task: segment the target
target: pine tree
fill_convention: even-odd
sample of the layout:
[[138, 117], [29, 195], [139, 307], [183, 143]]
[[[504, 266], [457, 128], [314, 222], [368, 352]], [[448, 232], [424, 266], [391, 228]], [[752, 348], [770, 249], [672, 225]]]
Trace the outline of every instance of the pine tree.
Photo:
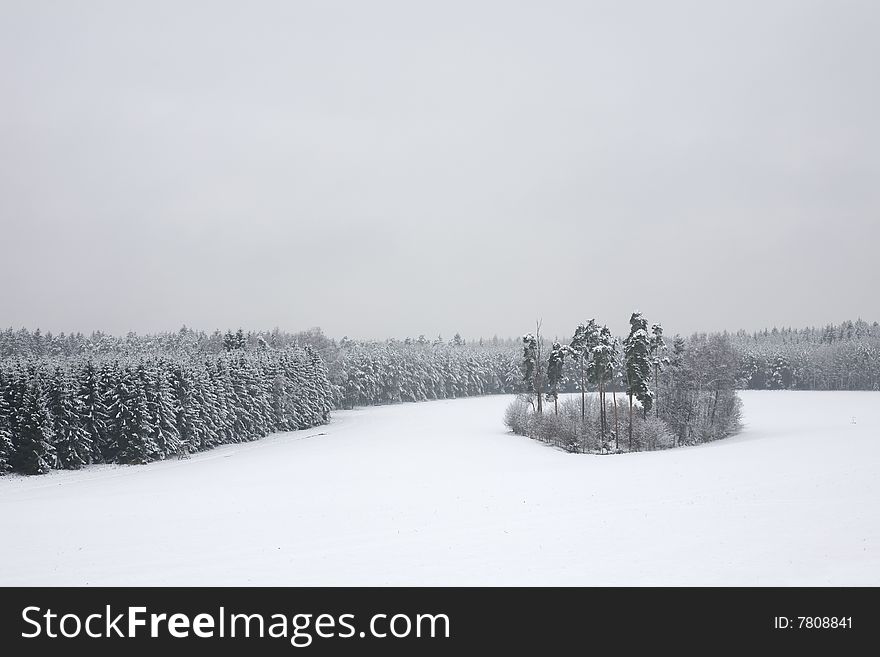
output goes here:
[[542, 401], [543, 391], [540, 362], [540, 338], [530, 333], [522, 337], [523, 346], [522, 369], [522, 375], [527, 391], [535, 393], [537, 401], [536, 413], [542, 413]]
[[90, 462], [96, 462], [102, 460], [102, 447], [108, 440], [108, 428], [109, 422], [108, 407], [104, 397], [100, 375], [92, 360], [86, 361], [79, 374], [79, 386], [78, 391], [79, 403], [82, 415], [82, 426], [89, 438], [91, 449]]
[[185, 447], [187, 451], [195, 451], [200, 448], [202, 437], [202, 423], [197, 404], [194, 375], [189, 363], [176, 363], [171, 374], [171, 384], [174, 395], [174, 407], [176, 414], [176, 426], [181, 446]]
[[113, 409], [117, 434], [117, 450], [116, 461], [123, 464], [144, 464], [156, 459], [160, 452], [152, 437], [153, 430], [149, 422], [148, 402], [142, 380], [143, 376], [126, 368], [120, 374]]
[[26, 474], [45, 474], [49, 471], [56, 458], [53, 445], [54, 435], [51, 417], [47, 408], [45, 398], [38, 381], [32, 380], [25, 384], [16, 423], [18, 431], [16, 448], [13, 460], [13, 466], [16, 471]]
[[4, 474], [12, 469], [12, 463], [15, 451], [15, 444], [13, 443], [12, 422], [11, 418], [12, 410], [7, 400], [7, 380], [2, 370], [0, 370], [0, 475]]
[[589, 363], [593, 350], [599, 343], [600, 330], [594, 319], [590, 319], [586, 325], [579, 324], [569, 345], [577, 359], [579, 370], [579, 385], [581, 393], [581, 417], [582, 423], [586, 421], [585, 412], [585, 399], [587, 384], [587, 374]]
[[634, 312], [630, 319], [630, 333], [623, 343], [624, 371], [626, 382], [626, 393], [629, 398], [629, 449], [632, 450], [633, 425], [633, 398], [638, 399], [641, 404], [645, 418], [651, 409], [653, 400], [653, 392], [649, 389], [648, 384], [651, 368], [651, 358], [650, 337], [648, 333], [647, 323], [640, 313]]
[[68, 375], [61, 367], [56, 367], [48, 395], [48, 408], [53, 419], [54, 443], [57, 461], [57, 467], [65, 469], [78, 469], [91, 462], [93, 447], [89, 434], [83, 426], [85, 411], [81, 401]]
[[221, 366], [222, 360], [217, 359], [206, 363], [206, 368], [208, 380], [207, 384], [211, 387], [212, 397], [215, 401], [214, 420], [219, 442], [223, 444], [233, 442], [231, 416], [228, 404], [230, 392], [227, 386], [228, 378]]
[[227, 330], [223, 338], [223, 347], [225, 351], [230, 352], [236, 349], [236, 342], [235, 335], [230, 331], [232, 330]]
[[138, 369], [138, 375], [145, 392], [148, 421], [151, 441], [156, 445], [158, 459], [177, 453], [180, 447], [180, 436], [176, 421], [177, 417], [177, 412], [174, 395], [169, 378], [168, 365], [163, 360], [156, 363], [150, 363]]
[[315, 350], [310, 350], [309, 357], [317, 394], [315, 401], [316, 407], [316, 424], [322, 424], [328, 422], [330, 417], [331, 406], [330, 401], [331, 397], [331, 393], [327, 370], [323, 360]]
[[256, 434], [254, 421], [251, 414], [249, 399], [249, 393], [243, 363], [243, 359], [239, 357], [229, 361], [230, 378], [232, 385], [232, 397], [230, 405], [233, 412], [233, 422], [235, 441], [244, 441], [251, 440]]
[[214, 391], [205, 369], [198, 364], [193, 363], [193, 403], [197, 418], [196, 426], [199, 449], [204, 450], [212, 448], [219, 444], [219, 427], [215, 423], [215, 412], [218, 402], [214, 395]]
[[552, 399], [554, 403], [554, 414], [558, 414], [558, 399], [559, 387], [563, 384], [564, 360], [567, 355], [576, 353], [572, 348], [567, 345], [563, 346], [558, 342], [553, 342], [548, 361], [547, 378], [549, 391], [548, 398]]
[[613, 378], [618, 361], [617, 350], [617, 342], [606, 325], [600, 329], [596, 344], [592, 350], [587, 373], [589, 381], [596, 386], [599, 394], [600, 412], [600, 428], [601, 442], [605, 445], [608, 426], [606, 408], [606, 386]]
[[654, 376], [654, 391], [657, 398], [655, 401], [655, 414], [659, 419], [660, 413], [660, 407], [659, 398], [660, 384], [659, 380], [660, 374], [665, 366], [669, 364], [669, 359], [666, 355], [667, 348], [663, 336], [663, 331], [662, 327], [658, 322], [651, 325], [651, 332], [649, 341], [650, 355]]

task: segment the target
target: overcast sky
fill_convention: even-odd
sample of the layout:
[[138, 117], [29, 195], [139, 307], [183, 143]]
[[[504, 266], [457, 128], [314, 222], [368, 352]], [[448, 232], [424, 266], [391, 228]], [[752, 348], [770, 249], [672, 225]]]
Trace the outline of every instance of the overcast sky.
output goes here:
[[590, 316], [621, 331], [634, 307], [670, 332], [819, 324], [851, 318], [880, 319], [880, 38], [880, 3], [872, 1], [602, 2], [357, 2], [42, 2], [0, 2], [0, 325], [59, 331], [146, 331], [227, 327], [300, 329], [320, 324], [330, 336], [517, 335], [542, 317], [547, 334], [564, 334]]

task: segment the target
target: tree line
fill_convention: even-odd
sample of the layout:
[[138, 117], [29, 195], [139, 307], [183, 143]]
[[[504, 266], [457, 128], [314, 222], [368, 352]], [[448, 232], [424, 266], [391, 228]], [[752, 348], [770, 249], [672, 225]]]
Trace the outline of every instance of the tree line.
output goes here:
[[457, 344], [406, 342], [365, 343], [344, 341], [329, 363], [331, 381], [334, 386], [336, 403], [339, 408], [409, 401], [420, 401], [517, 392], [524, 390], [514, 351], [507, 347], [455, 345]]
[[139, 464], [212, 448], [222, 444], [254, 440], [274, 432], [301, 429], [328, 422], [333, 393], [322, 358], [313, 348], [307, 346], [249, 351], [238, 348], [216, 354], [129, 354], [121, 356], [21, 357], [0, 359], [0, 472], [14, 471], [26, 474], [43, 474], [52, 469], [77, 469], [91, 463]]
[[[727, 435], [735, 428], [739, 410], [734, 388], [829, 389], [877, 389], [880, 382], [880, 327], [859, 320], [815, 329], [705, 334], [674, 338], [667, 346], [661, 326], [633, 313], [628, 335], [621, 339], [593, 319], [576, 327], [570, 339], [545, 342], [539, 330], [520, 339], [465, 340], [457, 333], [451, 340], [419, 338], [373, 342], [330, 339], [317, 329], [297, 333], [232, 331], [207, 333], [188, 329], [152, 335], [57, 334], [8, 329], [0, 332], [0, 471], [43, 472], [50, 468], [74, 468], [93, 462], [138, 463], [165, 457], [181, 449], [198, 450], [327, 421], [330, 408], [532, 391], [531, 403], [542, 416], [545, 401], [554, 403], [554, 416], [570, 417], [579, 427], [578, 450], [636, 449], [702, 442]], [[580, 408], [560, 408], [560, 394], [580, 393]], [[587, 392], [596, 392], [596, 404], [587, 399]]]
[[831, 390], [880, 390], [880, 325], [857, 320], [844, 322], [838, 325], [830, 324], [822, 328], [793, 329], [789, 328], [767, 330], [750, 334], [741, 331], [731, 336], [739, 358], [738, 374], [743, 388], [756, 389]]
[[[235, 350], [283, 349], [294, 345], [309, 345], [323, 356], [337, 387], [349, 380], [346, 375], [361, 367], [364, 381], [362, 393], [335, 390], [335, 400], [346, 407], [360, 394], [360, 404], [470, 394], [456, 379], [477, 377], [486, 391], [518, 392], [524, 383], [510, 379], [510, 372], [516, 370], [521, 340], [501, 338], [466, 340], [456, 333], [448, 342], [441, 335], [429, 340], [423, 335], [413, 338], [365, 343], [344, 338], [339, 341], [327, 337], [318, 329], [292, 333], [279, 330], [257, 332], [244, 330], [208, 333], [183, 327], [179, 331], [147, 335], [112, 336], [101, 332], [56, 334], [8, 328], [0, 332], [0, 358], [29, 357], [99, 357], [163, 354], [218, 354]], [[755, 332], [697, 334], [685, 339], [687, 343], [721, 339], [728, 340], [735, 353], [736, 386], [746, 389], [858, 390], [880, 390], [880, 325], [859, 320], [802, 329], [776, 328]], [[419, 378], [442, 378], [442, 385], [409, 385], [402, 380], [400, 394], [388, 391], [389, 383], [377, 383], [378, 373], [360, 366], [371, 357], [357, 352], [372, 354], [390, 366], [399, 360], [414, 361], [413, 367], [429, 370]], [[464, 349], [477, 362], [468, 368], [455, 364], [455, 370], [443, 375], [441, 366], [426, 362], [426, 353], [449, 353], [455, 362]], [[563, 358], [563, 372], [558, 381], [558, 392], [571, 392], [581, 389], [575, 359]], [[498, 385], [496, 374], [482, 374], [487, 370], [501, 370], [503, 386]], [[613, 380], [603, 383], [608, 391], [622, 384]], [[399, 365], [406, 373], [407, 362]], [[454, 381], [446, 386], [447, 377]]]

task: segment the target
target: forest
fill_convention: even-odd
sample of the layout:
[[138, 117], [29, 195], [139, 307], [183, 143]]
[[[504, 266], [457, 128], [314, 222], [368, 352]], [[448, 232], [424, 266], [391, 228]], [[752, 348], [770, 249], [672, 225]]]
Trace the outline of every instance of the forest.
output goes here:
[[[438, 378], [444, 370], [439, 363], [444, 360], [449, 377], [465, 376], [463, 369], [449, 370], [450, 361], [469, 363], [471, 379], [475, 369], [486, 373], [478, 375], [485, 391], [520, 392], [523, 384], [518, 380], [520, 339], [497, 338], [465, 340], [459, 334], [445, 342], [442, 337], [393, 339], [382, 341], [333, 340], [317, 328], [301, 332], [269, 331], [205, 332], [183, 327], [178, 331], [151, 335], [112, 336], [101, 332], [56, 334], [10, 328], [0, 331], [0, 360], [14, 358], [170, 354], [220, 354], [233, 347], [248, 351], [264, 348], [278, 349], [293, 345], [309, 345], [322, 355], [330, 372], [336, 402], [342, 405], [384, 403], [389, 401], [440, 397], [439, 383], [428, 387], [421, 398], [421, 386], [411, 386], [411, 394], [402, 389], [399, 395], [375, 377], [384, 367], [366, 367], [352, 377], [362, 382], [362, 394], [351, 389], [346, 402], [342, 389], [357, 365], [373, 357], [389, 362], [413, 360], [426, 364]], [[754, 332], [699, 333], [683, 338], [686, 343], [702, 340], [728, 339], [736, 355], [736, 387], [743, 389], [856, 390], [880, 390], [880, 324], [859, 319], [819, 327], [766, 329]], [[568, 362], [561, 392], [578, 390]], [[465, 396], [466, 385], [452, 381], [445, 396]], [[565, 342], [566, 336], [556, 336], [552, 340]], [[363, 394], [356, 403], [352, 397]], [[407, 371], [402, 362], [398, 370]], [[427, 359], [426, 352], [437, 355]]]
[[11, 470], [25, 474], [44, 474], [51, 469], [76, 469], [91, 463], [141, 464], [175, 455], [180, 456], [226, 444], [258, 439], [274, 432], [307, 428], [327, 422], [332, 403], [331, 389], [322, 357], [308, 345], [275, 350], [246, 351], [240, 346], [218, 354], [145, 353], [17, 357], [0, 360], [0, 473]]
[[[545, 340], [538, 331], [518, 339], [409, 338], [380, 341], [332, 340], [317, 329], [296, 333], [280, 331], [207, 333], [190, 329], [152, 335], [56, 334], [10, 328], [0, 332], [0, 472], [43, 473], [55, 468], [74, 469], [90, 463], [141, 463], [261, 437], [273, 432], [310, 427], [329, 421], [330, 409], [494, 394], [524, 394], [507, 415], [515, 430], [575, 451], [600, 452], [659, 448], [714, 440], [735, 431], [738, 413], [735, 389], [876, 390], [880, 381], [880, 326], [859, 320], [824, 327], [674, 336], [667, 346], [659, 323], [650, 326], [635, 312], [628, 337], [621, 339], [593, 321], [577, 326], [571, 337]], [[541, 407], [540, 420], [528, 427], [522, 418]], [[580, 393], [581, 400], [558, 400], [563, 393]], [[554, 413], [544, 413], [544, 404], [553, 403]]]
[[739, 384], [743, 389], [840, 390], [880, 390], [880, 325], [875, 321], [872, 325], [860, 319], [854, 322], [849, 320], [837, 325], [830, 324], [822, 328], [793, 329], [787, 328], [766, 330], [750, 334], [741, 331], [731, 336], [732, 343], [739, 356]]

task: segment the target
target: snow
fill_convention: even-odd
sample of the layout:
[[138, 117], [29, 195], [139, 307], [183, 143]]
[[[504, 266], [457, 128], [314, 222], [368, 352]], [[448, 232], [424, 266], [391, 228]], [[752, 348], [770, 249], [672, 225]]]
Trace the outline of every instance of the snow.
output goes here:
[[508, 396], [394, 405], [334, 413], [332, 424], [145, 466], [100, 466], [36, 477], [0, 477], [0, 515], [5, 530], [0, 545], [0, 585], [880, 585], [880, 394], [868, 392], [742, 392], [747, 428], [737, 437], [697, 447], [619, 456], [571, 455], [505, 432], [501, 422]]

